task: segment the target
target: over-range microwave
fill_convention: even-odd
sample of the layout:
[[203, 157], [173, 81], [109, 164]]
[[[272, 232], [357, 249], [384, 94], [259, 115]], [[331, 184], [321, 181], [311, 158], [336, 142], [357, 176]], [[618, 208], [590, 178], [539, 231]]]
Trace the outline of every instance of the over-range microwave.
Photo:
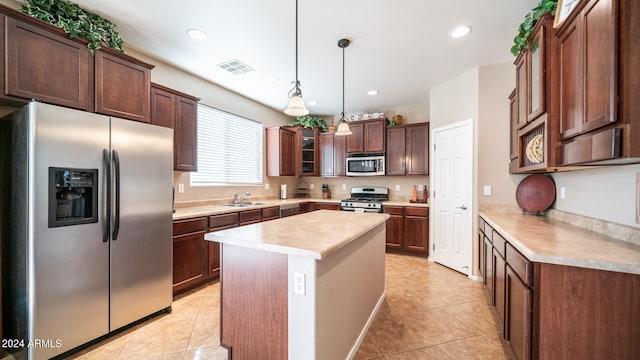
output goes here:
[[347, 154], [346, 159], [346, 176], [368, 176], [385, 175], [385, 158], [384, 153], [363, 153], [361, 154]]

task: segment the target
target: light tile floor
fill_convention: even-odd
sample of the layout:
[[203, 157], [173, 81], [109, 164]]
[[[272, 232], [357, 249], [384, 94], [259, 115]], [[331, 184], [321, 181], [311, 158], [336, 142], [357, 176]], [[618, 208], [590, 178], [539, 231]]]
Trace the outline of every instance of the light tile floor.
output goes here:
[[[470, 280], [463, 275], [422, 258], [403, 255], [386, 254], [386, 299], [367, 334], [355, 359], [421, 360], [425, 359], [513, 359], [513, 355], [508, 345], [501, 338], [495, 314], [487, 304], [487, 296], [480, 283]], [[219, 345], [219, 283], [215, 282], [175, 298], [172, 313], [157, 317], [93, 346], [71, 357], [78, 360], [134, 359], [147, 360], [208, 360], [227, 359], [227, 351]]]

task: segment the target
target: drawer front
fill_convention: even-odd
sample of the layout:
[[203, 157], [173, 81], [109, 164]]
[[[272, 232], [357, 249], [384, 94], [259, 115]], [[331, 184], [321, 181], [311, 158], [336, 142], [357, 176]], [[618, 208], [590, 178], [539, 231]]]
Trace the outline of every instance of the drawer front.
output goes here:
[[505, 257], [506, 249], [506, 245], [507, 243], [505, 239], [498, 233], [494, 230], [493, 233], [493, 245], [496, 250], [501, 254], [503, 258]]
[[261, 220], [261, 212], [260, 208], [255, 210], [251, 210], [243, 211], [239, 213], [240, 220], [240, 224], [244, 224], [258, 222]]
[[218, 215], [214, 215], [209, 217], [209, 228], [215, 229], [223, 227], [236, 226], [239, 224], [238, 218], [238, 212], [233, 213]]
[[483, 235], [485, 232], [485, 221], [480, 216], [478, 219], [478, 229]]
[[427, 217], [428, 215], [428, 208], [409, 207], [405, 207], [405, 215], [408, 216], [416, 216]]
[[267, 219], [271, 220], [272, 219], [279, 218], [280, 214], [280, 208], [278, 207], [268, 207], [270, 208], [265, 208], [261, 209], [262, 215], [262, 219]]
[[173, 234], [176, 235], [182, 234], [199, 231], [207, 229], [208, 223], [206, 216], [201, 218], [190, 219], [184, 220], [178, 220], [173, 222]]
[[398, 215], [402, 216], [403, 214], [403, 207], [390, 207], [387, 206], [383, 207], [383, 212], [387, 214], [394, 215]]
[[529, 261], [512, 246], [511, 244], [507, 243], [506, 250], [506, 260], [509, 265], [514, 271], [518, 276], [523, 283], [530, 287], [533, 285], [533, 264]]
[[485, 236], [489, 239], [489, 241], [493, 242], [493, 233], [494, 231], [492, 227], [486, 222], [484, 222], [484, 232]]

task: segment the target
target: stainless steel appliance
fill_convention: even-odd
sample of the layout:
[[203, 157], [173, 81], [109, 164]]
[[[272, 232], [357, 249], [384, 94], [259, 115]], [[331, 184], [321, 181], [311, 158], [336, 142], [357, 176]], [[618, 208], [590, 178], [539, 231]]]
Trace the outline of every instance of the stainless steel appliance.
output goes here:
[[0, 120], [1, 144], [0, 211], [2, 258], [4, 339], [12, 339], [10, 351], [18, 359], [47, 359], [59, 355], [158, 311], [169, 310], [172, 302], [172, 223], [173, 133], [171, 129], [39, 103], [32, 103]]
[[382, 202], [389, 200], [389, 190], [385, 187], [377, 187], [372, 186], [368, 187], [352, 187], [350, 193], [351, 197], [341, 201], [341, 210], [350, 211], [377, 212], [382, 212]]
[[361, 154], [347, 154], [346, 159], [346, 176], [370, 176], [385, 175], [385, 157], [384, 153], [363, 153]]

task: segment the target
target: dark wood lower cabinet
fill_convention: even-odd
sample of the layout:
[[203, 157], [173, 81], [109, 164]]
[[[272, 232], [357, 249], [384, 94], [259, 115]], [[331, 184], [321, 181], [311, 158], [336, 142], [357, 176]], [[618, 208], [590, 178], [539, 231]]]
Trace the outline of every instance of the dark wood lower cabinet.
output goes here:
[[404, 211], [403, 207], [384, 207], [384, 213], [390, 214], [390, 218], [387, 220], [386, 227], [386, 245], [387, 249], [402, 249], [403, 245], [404, 231]]
[[196, 232], [179, 235], [173, 237], [173, 289], [174, 295], [202, 284], [208, 280], [208, 268], [207, 245], [204, 240], [205, 230]]
[[422, 255], [428, 255], [429, 240], [428, 208], [416, 207], [390, 206], [383, 206], [383, 212], [391, 215], [387, 222], [387, 230], [386, 246], [388, 250], [397, 250], [410, 252]]
[[531, 300], [532, 302], [531, 290], [519, 279], [517, 275], [510, 266], [506, 266], [505, 289], [505, 304], [504, 331], [504, 338], [509, 341], [516, 357], [519, 359], [531, 359]]
[[544, 263], [531, 262], [510, 244], [503, 235], [486, 226], [484, 233], [492, 233], [493, 242], [488, 237], [484, 236], [485, 258], [486, 267], [484, 276], [491, 299], [503, 327], [503, 337], [508, 340], [517, 359], [640, 359], [640, 276], [635, 274]]
[[317, 202], [312, 204], [313, 210], [340, 210], [340, 204], [330, 203]]

